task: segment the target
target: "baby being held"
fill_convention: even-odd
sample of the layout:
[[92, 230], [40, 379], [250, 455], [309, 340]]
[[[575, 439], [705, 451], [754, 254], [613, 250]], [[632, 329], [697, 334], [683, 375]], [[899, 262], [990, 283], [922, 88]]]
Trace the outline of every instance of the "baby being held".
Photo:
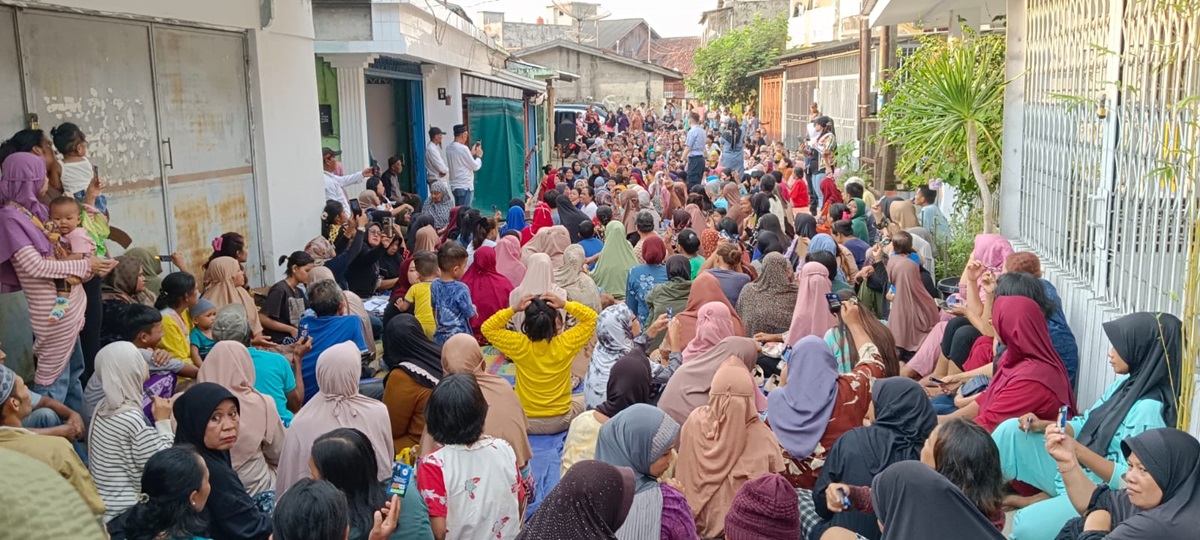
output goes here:
[[[59, 260], [83, 260], [92, 257], [96, 251], [96, 245], [88, 231], [81, 226], [83, 206], [70, 196], [61, 196], [50, 202], [49, 209], [50, 220], [46, 227], [50, 230], [50, 239], [53, 245], [55, 258]], [[50, 322], [56, 322], [62, 319], [69, 308], [69, 297], [71, 288], [81, 283], [78, 278], [71, 277], [64, 279], [54, 279], [58, 298], [49, 316]]]

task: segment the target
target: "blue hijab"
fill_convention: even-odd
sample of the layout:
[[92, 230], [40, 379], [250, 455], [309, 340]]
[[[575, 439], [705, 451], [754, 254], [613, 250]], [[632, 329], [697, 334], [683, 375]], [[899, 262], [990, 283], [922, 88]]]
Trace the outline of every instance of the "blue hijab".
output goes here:
[[[833, 237], [827, 234], [816, 234], [810, 241], [808, 249], [809, 252], [826, 252], [834, 255], [836, 260], [839, 254], [839, 249], [837, 244]], [[837, 272], [837, 279], [846, 283], [846, 277], [839, 264]]]
[[526, 226], [524, 209], [519, 206], [512, 206], [508, 211], [506, 218], [506, 223], [500, 234], [503, 234], [511, 230], [521, 232]]

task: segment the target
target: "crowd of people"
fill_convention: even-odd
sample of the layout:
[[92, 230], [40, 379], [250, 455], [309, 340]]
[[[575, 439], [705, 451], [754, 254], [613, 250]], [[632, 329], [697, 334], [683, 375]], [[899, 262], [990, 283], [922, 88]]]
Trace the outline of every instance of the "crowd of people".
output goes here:
[[[627, 107], [604, 118], [593, 108], [581, 113], [568, 167], [545, 166], [540, 185], [492, 215], [470, 207], [481, 152], [464, 126], [454, 126], [457, 147], [428, 176], [430, 196], [420, 201], [394, 183], [402, 161], [343, 177], [335, 150], [324, 149], [327, 202], [320, 215], [320, 236], [279, 261], [286, 278], [260, 291], [247, 288], [247, 237], [232, 231], [213, 240], [211, 256], [193, 267], [148, 245], [108, 254], [103, 182], [74, 163], [86, 162], [86, 139], [77, 129], [24, 130], [0, 146], [0, 285], [27, 298], [36, 362], [31, 380], [0, 364], [0, 470], [19, 481], [2, 503], [15, 521], [4, 526], [20, 538], [277, 540], [392, 539], [919, 539], [923, 538], [1132, 539], [1188, 538], [1200, 529], [1200, 442], [1176, 428], [1183, 362], [1181, 320], [1167, 313], [1131, 313], [1104, 324], [1115, 383], [1088, 409], [1075, 402], [1078, 347], [1072, 330], [1034, 252], [1017, 252], [1002, 235], [980, 234], [965, 268], [936, 268], [934, 258], [949, 236], [935, 186], [921, 186], [911, 198], [882, 195], [839, 172], [833, 123], [814, 108], [809, 137], [795, 148], [766, 140], [754, 115], [690, 104], [686, 110]], [[343, 191], [352, 181], [367, 181], [357, 199]], [[432, 128], [430, 151], [440, 150], [441, 129]]]

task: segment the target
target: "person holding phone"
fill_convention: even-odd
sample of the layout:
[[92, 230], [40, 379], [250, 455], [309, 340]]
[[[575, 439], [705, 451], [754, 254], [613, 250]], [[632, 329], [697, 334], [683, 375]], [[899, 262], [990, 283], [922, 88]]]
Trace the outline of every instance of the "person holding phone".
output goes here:
[[339, 164], [338, 157], [343, 153], [324, 146], [322, 150], [324, 177], [324, 190], [325, 200], [334, 200], [342, 203], [344, 211], [347, 217], [351, 217], [351, 204], [345, 190], [346, 187], [359, 182], [363, 182], [369, 176], [373, 174], [372, 166], [350, 175], [338, 176], [335, 172]]
[[470, 135], [467, 125], [460, 124], [453, 126], [454, 140], [446, 150], [446, 159], [449, 170], [449, 184], [457, 206], [471, 206], [475, 184], [475, 174], [482, 166], [482, 141], [477, 141], [470, 147], [466, 146]]

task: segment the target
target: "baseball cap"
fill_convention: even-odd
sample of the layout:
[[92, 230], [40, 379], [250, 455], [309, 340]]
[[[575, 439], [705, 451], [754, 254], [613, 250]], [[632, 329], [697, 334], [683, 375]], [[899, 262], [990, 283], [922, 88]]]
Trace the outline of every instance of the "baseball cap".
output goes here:
[[341, 155], [342, 153], [340, 150], [336, 151], [329, 147], [324, 147], [322, 150], [322, 154], [323, 158], [331, 156], [336, 157]]
[[430, 128], [428, 134], [429, 132], [429, 137], [432, 138], [438, 135], [444, 134], [445, 132], [438, 127], [435, 126]]

